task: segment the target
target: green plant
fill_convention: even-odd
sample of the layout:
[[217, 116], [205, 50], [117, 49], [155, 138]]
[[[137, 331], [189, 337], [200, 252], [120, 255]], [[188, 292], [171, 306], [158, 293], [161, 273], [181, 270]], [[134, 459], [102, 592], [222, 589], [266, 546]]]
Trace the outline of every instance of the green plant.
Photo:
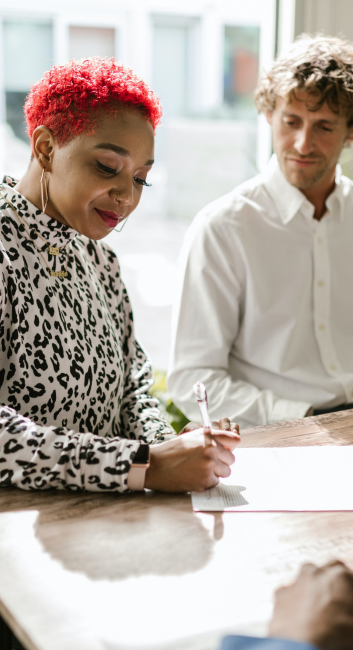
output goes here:
[[177, 433], [179, 433], [189, 421], [183, 413], [176, 406], [167, 390], [166, 377], [166, 372], [162, 371], [154, 371], [154, 378], [155, 380], [150, 392], [153, 396], [159, 400], [161, 410], [169, 424], [174, 428]]

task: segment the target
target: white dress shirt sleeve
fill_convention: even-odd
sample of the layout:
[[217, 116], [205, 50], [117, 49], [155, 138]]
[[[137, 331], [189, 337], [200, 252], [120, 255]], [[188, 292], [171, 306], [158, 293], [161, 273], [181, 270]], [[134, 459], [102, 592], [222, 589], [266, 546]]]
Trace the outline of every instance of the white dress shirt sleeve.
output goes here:
[[229, 371], [230, 354], [236, 354], [236, 342], [245, 299], [248, 269], [241, 239], [238, 235], [230, 214], [228, 218], [214, 216], [210, 218], [204, 210], [195, 220], [187, 233], [180, 259], [180, 283], [173, 316], [172, 354], [168, 382], [169, 389], [176, 404], [191, 420], [199, 420], [198, 407], [193, 394], [193, 384], [198, 381], [203, 382], [207, 388], [211, 418], [215, 420], [221, 417], [227, 417], [245, 427], [304, 417], [311, 403], [282, 399], [269, 390], [259, 390], [256, 386], [232, 377]]

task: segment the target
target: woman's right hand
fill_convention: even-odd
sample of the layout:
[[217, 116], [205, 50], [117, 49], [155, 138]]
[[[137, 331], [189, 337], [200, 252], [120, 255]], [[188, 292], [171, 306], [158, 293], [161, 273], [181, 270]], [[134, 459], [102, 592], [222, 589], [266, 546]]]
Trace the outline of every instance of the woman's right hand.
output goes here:
[[181, 435], [172, 440], [150, 447], [150, 466], [146, 473], [145, 488], [166, 492], [177, 492], [200, 491], [217, 485], [220, 477], [227, 477], [231, 474], [230, 466], [234, 463], [235, 457], [228, 448], [230, 439], [233, 447], [240, 442], [240, 435], [235, 431], [222, 431], [218, 429], [212, 429], [212, 434], [205, 437], [203, 428], [198, 428]]

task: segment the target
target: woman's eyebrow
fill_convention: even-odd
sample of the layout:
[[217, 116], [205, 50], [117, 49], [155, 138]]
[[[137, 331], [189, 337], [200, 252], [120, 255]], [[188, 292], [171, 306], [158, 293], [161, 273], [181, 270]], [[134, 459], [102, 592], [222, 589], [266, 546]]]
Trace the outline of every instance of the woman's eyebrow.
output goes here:
[[112, 143], [101, 143], [97, 145], [96, 144], [94, 148], [100, 149], [111, 150], [121, 155], [126, 157], [130, 155], [130, 152], [126, 149], [120, 146], [116, 145]]
[[[130, 152], [126, 149], [120, 146], [116, 145], [112, 143], [101, 143], [97, 145], [96, 144], [94, 148], [99, 149], [111, 150], [118, 154], [123, 156], [126, 157], [130, 155]], [[154, 164], [154, 159], [153, 159], [146, 161], [145, 166], [149, 166]]]

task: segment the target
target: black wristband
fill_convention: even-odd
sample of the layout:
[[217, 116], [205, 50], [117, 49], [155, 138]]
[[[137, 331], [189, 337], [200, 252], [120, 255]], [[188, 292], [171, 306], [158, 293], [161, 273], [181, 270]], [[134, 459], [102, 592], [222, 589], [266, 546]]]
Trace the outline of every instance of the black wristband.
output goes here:
[[133, 456], [132, 465], [136, 465], [138, 464], [142, 465], [146, 464], [146, 466], [149, 462], [149, 445], [145, 443], [141, 443], [140, 447], [139, 448], [136, 452], [134, 458]]

